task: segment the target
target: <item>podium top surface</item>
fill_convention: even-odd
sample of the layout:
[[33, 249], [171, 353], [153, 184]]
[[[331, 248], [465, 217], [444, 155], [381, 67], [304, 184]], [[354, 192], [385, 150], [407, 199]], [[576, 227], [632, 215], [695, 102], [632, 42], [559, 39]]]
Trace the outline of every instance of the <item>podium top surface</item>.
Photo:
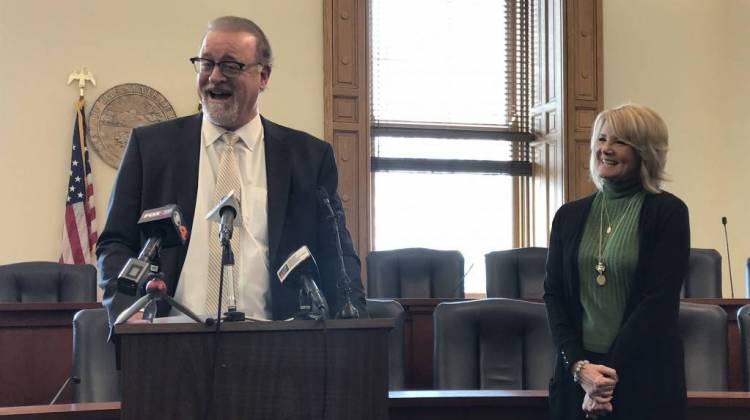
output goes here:
[[[379, 329], [392, 329], [396, 322], [391, 318], [379, 318], [377, 319], [360, 319], [326, 320], [325, 324], [321, 321], [246, 321], [221, 323], [221, 332], [266, 331], [282, 331], [321, 330], [325, 329], [334, 330]], [[210, 333], [215, 331], [215, 325], [208, 326], [190, 321], [186, 323], [186, 317], [168, 317], [166, 318], [156, 318], [153, 324], [123, 324], [115, 326], [115, 333], [119, 335], [134, 334], [194, 333]]]

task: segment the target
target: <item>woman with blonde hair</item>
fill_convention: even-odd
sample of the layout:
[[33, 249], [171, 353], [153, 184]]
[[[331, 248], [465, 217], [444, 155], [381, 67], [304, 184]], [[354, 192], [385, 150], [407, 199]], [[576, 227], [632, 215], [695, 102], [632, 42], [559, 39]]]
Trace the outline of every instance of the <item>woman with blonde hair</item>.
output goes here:
[[557, 361], [550, 387], [550, 410], [553, 419], [605, 418], [610, 419], [662, 419], [678, 420], [686, 418], [686, 394], [682, 343], [678, 328], [680, 290], [687, 271], [690, 243], [688, 208], [679, 198], [661, 189], [668, 146], [668, 133], [665, 123], [652, 109], [635, 104], [626, 104], [600, 113], [595, 121], [591, 141], [590, 173], [597, 190], [594, 195], [563, 205], [556, 214], [552, 226], [546, 272], [544, 297], [553, 338], [557, 349]]

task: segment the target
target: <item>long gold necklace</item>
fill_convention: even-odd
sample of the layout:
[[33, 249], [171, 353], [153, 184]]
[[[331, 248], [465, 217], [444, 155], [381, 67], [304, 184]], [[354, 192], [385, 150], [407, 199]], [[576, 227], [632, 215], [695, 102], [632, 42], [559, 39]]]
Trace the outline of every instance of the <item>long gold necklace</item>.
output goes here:
[[602, 195], [600, 214], [600, 226], [598, 252], [598, 258], [594, 269], [597, 273], [596, 280], [597, 285], [601, 287], [605, 286], [607, 281], [605, 274], [606, 268], [602, 256], [610, 242], [610, 236], [602, 248], [602, 244], [604, 235], [604, 215], [607, 214], [607, 225], [606, 234], [610, 235], [614, 236], [614, 233], [621, 224], [626, 214], [628, 213], [636, 195], [634, 195], [629, 199], [628, 204], [613, 229], [608, 211], [606, 207], [606, 198]]

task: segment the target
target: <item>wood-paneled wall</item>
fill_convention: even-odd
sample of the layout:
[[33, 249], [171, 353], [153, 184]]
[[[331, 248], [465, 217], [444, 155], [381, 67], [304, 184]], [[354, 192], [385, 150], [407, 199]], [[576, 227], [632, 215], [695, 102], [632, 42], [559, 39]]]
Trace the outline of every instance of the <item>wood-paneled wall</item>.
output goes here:
[[590, 138], [593, 122], [597, 114], [602, 110], [604, 98], [603, 93], [602, 0], [565, 0], [565, 43], [567, 51], [564, 58], [567, 75], [565, 88], [567, 113], [566, 122], [566, 161], [568, 165], [566, 172], [567, 181], [565, 190], [566, 202], [589, 195], [595, 189], [589, 177]]
[[339, 172], [339, 190], [347, 221], [347, 225], [359, 254], [363, 258], [370, 251], [371, 197], [368, 79], [368, 6], [366, 0], [325, 0], [323, 21], [324, 25], [324, 50], [325, 140], [333, 145]]
[[574, 200], [590, 194], [594, 188], [588, 173], [590, 151], [589, 144], [593, 120], [603, 106], [602, 25], [602, 0], [535, 0], [534, 51], [534, 90], [531, 120], [536, 139], [531, 145], [532, 177], [528, 184], [528, 234], [521, 241], [524, 246], [546, 247], [554, 213], [565, 202]]

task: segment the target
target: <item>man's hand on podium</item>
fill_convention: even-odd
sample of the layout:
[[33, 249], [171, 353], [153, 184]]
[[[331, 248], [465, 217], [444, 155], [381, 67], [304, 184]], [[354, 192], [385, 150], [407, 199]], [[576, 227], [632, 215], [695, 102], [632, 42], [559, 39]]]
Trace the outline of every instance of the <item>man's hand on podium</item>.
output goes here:
[[144, 313], [143, 311], [137, 311], [125, 322], [128, 324], [150, 324], [151, 320], [143, 319]]

